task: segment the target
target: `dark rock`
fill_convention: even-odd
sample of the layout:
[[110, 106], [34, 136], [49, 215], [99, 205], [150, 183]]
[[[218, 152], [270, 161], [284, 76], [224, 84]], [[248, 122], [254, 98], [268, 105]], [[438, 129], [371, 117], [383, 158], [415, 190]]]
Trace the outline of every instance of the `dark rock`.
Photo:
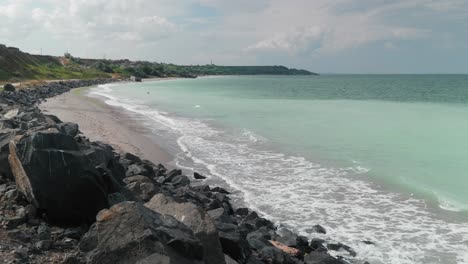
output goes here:
[[346, 263], [331, 256], [328, 253], [324, 252], [314, 251], [304, 257], [304, 263], [307, 264], [344, 264]]
[[77, 228], [67, 228], [60, 237], [70, 238], [78, 240], [81, 238], [82, 234], [82, 229], [79, 227], [75, 227]]
[[4, 91], [13, 92], [16, 90], [14, 85], [7, 83], [9, 84], [5, 84], [3, 87]]
[[300, 251], [301, 255], [304, 255], [309, 247], [307, 238], [305, 237], [299, 236], [290, 230], [285, 228], [282, 228], [278, 230], [279, 237], [276, 238], [276, 242], [277, 241], [289, 247], [292, 247], [297, 249]]
[[49, 227], [44, 223], [38, 227], [37, 232], [38, 238], [41, 240], [46, 240], [50, 239], [50, 235], [51, 236]]
[[222, 246], [223, 252], [239, 262], [243, 262], [247, 258], [249, 254], [249, 246], [245, 238], [245, 234], [239, 229], [237, 225], [227, 223], [215, 222], [219, 232], [220, 241]]
[[28, 251], [30, 250], [26, 249], [28, 248], [23, 247], [19, 248], [14, 251], [16, 258], [20, 259], [21, 260], [27, 260], [29, 258]]
[[328, 242], [327, 247], [330, 250], [337, 251], [341, 249], [343, 249], [348, 252], [351, 256], [355, 257], [357, 254], [352, 248], [344, 244], [340, 243], [329, 243]]
[[61, 132], [72, 137], [74, 137], [78, 134], [79, 130], [78, 124], [74, 123], [73, 123], [65, 122], [67, 123], [62, 123], [58, 124], [58, 127]]
[[[125, 202], [102, 211], [96, 217], [97, 222], [83, 239], [88, 242], [84, 247], [80, 242], [80, 250], [84, 249], [88, 250], [83, 257], [88, 264], [134, 263], [151, 259], [153, 254], [158, 254], [164, 256], [172, 260], [177, 260], [173, 263], [196, 263], [203, 258], [203, 249], [200, 243], [193, 235], [192, 231], [172, 217], [157, 213], [135, 202]], [[92, 246], [96, 247], [90, 250]]]
[[177, 188], [182, 186], [186, 186], [190, 184], [190, 180], [187, 176], [183, 175], [178, 175], [180, 176], [176, 176], [172, 179], [171, 183]]
[[44, 211], [50, 220], [76, 222], [93, 221], [98, 211], [109, 206], [107, 196], [112, 193], [118, 192], [123, 188], [111, 175], [99, 173], [95, 168], [97, 162], [89, 158], [101, 156], [96, 148], [92, 147], [79, 151], [79, 147], [72, 137], [58, 132], [37, 132], [23, 138], [18, 145], [18, 153], [22, 154], [20, 159], [31, 186], [37, 208]]
[[123, 156], [123, 158], [128, 160], [132, 163], [129, 164], [131, 164], [141, 163], [142, 162], [140, 158], [130, 153], [125, 153]]
[[146, 207], [158, 213], [172, 216], [190, 228], [198, 239], [201, 241], [204, 251], [204, 258], [207, 264], [224, 263], [224, 258], [216, 227], [208, 214], [194, 204], [189, 202], [177, 202], [171, 198], [163, 194], [156, 194], [149, 202], [145, 204]]
[[367, 240], [361, 241], [365, 244], [370, 245], [375, 245], [375, 243], [371, 241]]
[[[327, 248], [323, 245], [325, 242], [325, 240], [317, 238], [313, 238], [311, 241], [310, 246], [311, 251], [327, 252]], [[306, 252], [309, 253], [311, 252]]]
[[235, 212], [236, 214], [241, 216], [245, 216], [249, 214], [249, 209], [247, 208], [238, 208]]
[[132, 176], [124, 178], [123, 181], [125, 184], [129, 184], [134, 182], [145, 183], [153, 183], [153, 181], [149, 178], [145, 176], [139, 175], [135, 175], [137, 176]]
[[173, 169], [175, 170], [170, 171], [165, 178], [165, 182], [171, 182], [173, 178], [177, 176], [182, 175], [182, 170], [178, 169]]
[[50, 240], [42, 240], [40, 241], [35, 243], [34, 247], [38, 250], [49, 250], [51, 247], [53, 242]]
[[194, 172], [194, 178], [197, 179], [206, 179], [206, 177], [196, 172]]
[[215, 187], [211, 189], [212, 192], [216, 192], [224, 194], [229, 194], [231, 193], [226, 190], [220, 187]]
[[132, 164], [127, 169], [126, 175], [127, 177], [134, 176], [138, 175], [149, 176], [150, 173], [145, 169], [142, 165]]
[[158, 190], [154, 184], [153, 183], [141, 182], [133, 182], [127, 185], [128, 189], [129, 189], [142, 200], [145, 201], [149, 201], [157, 191]]
[[312, 230], [317, 233], [324, 234], [326, 234], [326, 229], [320, 225], [316, 225], [312, 227]]

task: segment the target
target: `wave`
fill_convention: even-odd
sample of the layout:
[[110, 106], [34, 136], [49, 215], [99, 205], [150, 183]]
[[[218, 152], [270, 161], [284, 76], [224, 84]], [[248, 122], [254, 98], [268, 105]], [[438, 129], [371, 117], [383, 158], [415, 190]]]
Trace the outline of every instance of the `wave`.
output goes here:
[[[358, 253], [355, 262], [386, 263], [406, 264], [413, 263], [468, 263], [468, 225], [462, 222], [452, 221], [442, 219], [428, 209], [425, 201], [411, 196], [397, 193], [389, 193], [373, 183], [363, 180], [359, 176], [368, 173], [370, 169], [357, 162], [351, 167], [329, 167], [313, 162], [302, 156], [285, 154], [272, 147], [272, 143], [249, 130], [231, 131], [216, 128], [205, 121], [177, 116], [173, 116], [127, 98], [118, 98], [113, 92], [111, 86], [98, 92], [106, 98], [106, 103], [119, 106], [143, 116], [152, 122], [155, 127], [163, 128], [177, 138], [176, 142], [181, 151], [177, 156], [176, 164], [181, 167], [206, 173], [210, 180], [220, 179], [236, 191], [233, 198], [240, 200], [275, 222], [289, 227], [310, 238], [319, 237], [340, 241], [354, 248]], [[326, 236], [313, 233], [312, 226], [316, 224], [320, 224], [328, 230]], [[363, 243], [371, 240], [373, 244]]]

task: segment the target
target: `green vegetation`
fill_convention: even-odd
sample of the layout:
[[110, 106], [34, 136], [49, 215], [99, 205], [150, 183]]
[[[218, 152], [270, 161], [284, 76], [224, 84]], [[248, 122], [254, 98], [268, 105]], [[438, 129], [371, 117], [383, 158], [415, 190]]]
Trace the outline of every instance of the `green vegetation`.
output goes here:
[[18, 82], [25, 80], [70, 79], [85, 79], [135, 76], [143, 78], [152, 77], [180, 77], [193, 78], [200, 75], [255, 75], [262, 74], [285, 75], [311, 75], [315, 74], [305, 70], [290, 69], [283, 66], [220, 66], [211, 64], [209, 65], [179, 65], [163, 63], [157, 63], [142, 61], [116, 60], [104, 60], [75, 58], [69, 53], [65, 53], [64, 57], [60, 57], [36, 55], [25, 53], [16, 48], [8, 47], [0, 44], [0, 81]]

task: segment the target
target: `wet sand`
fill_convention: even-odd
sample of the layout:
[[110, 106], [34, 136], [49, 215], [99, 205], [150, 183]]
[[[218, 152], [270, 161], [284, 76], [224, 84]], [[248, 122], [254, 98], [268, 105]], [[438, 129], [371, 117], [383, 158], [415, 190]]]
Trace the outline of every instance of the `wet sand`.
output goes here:
[[132, 153], [156, 163], [166, 164], [173, 160], [173, 157], [150, 138], [150, 131], [134, 120], [124, 110], [117, 107], [109, 106], [99, 99], [86, 96], [88, 88], [79, 88], [64, 94], [49, 99], [41, 104], [39, 108], [45, 113], [54, 115], [58, 117], [64, 122], [71, 122], [79, 124], [80, 131], [92, 141], [101, 141], [111, 145], [115, 148], [117, 152], [127, 152]]

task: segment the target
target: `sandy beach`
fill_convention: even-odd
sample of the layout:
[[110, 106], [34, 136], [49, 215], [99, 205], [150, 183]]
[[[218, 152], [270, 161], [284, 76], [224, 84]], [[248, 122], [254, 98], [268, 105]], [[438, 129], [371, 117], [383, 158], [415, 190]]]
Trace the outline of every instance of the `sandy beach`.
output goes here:
[[128, 152], [144, 158], [156, 163], [166, 164], [173, 159], [170, 154], [159, 146], [147, 136], [149, 132], [144, 127], [133, 120], [123, 110], [108, 105], [96, 98], [86, 96], [88, 88], [79, 88], [47, 100], [40, 105], [40, 109], [45, 113], [55, 115], [65, 122], [71, 122], [79, 124], [80, 130], [85, 135], [93, 141], [101, 141], [113, 146], [119, 152]]

